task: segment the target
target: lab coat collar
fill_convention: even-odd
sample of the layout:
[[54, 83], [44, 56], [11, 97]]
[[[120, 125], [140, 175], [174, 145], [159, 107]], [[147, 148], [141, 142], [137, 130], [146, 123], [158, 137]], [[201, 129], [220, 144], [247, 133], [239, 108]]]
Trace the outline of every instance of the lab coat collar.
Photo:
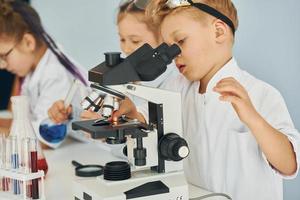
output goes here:
[[36, 68], [33, 73], [34, 75], [35, 73], [38, 74], [38, 73], [44, 65], [45, 66], [47, 65], [45, 64], [49, 61], [50, 53], [51, 50], [49, 49], [47, 49], [41, 59], [36, 67]]
[[212, 77], [207, 86], [206, 93], [208, 93], [208, 94], [213, 92], [213, 89], [219, 81], [223, 79], [228, 77], [232, 77], [238, 80], [240, 79], [240, 73], [239, 75], [240, 70], [235, 59], [236, 58], [232, 58]]
[[[40, 79], [42, 75], [41, 74], [43, 70], [43, 68], [47, 66], [46, 64], [49, 60], [51, 51], [49, 50], [51, 49], [47, 49], [46, 51], [39, 62], [34, 70], [35, 71], [33, 71], [28, 75], [28, 79], [29, 79], [31, 83], [35, 83]], [[27, 80], [27, 77], [26, 78]]]
[[206, 104], [213, 96], [217, 98], [221, 95], [220, 94], [216, 92], [213, 91], [213, 89], [220, 80], [224, 78], [231, 77], [232, 77], [239, 81], [241, 80], [240, 77], [240, 68], [239, 68], [235, 59], [236, 58], [233, 58], [227, 62], [211, 79], [208, 84], [206, 89], [206, 93], [202, 94], [199, 94], [200, 81], [194, 82], [193, 87], [194, 87], [194, 91], [203, 97], [204, 97], [204, 103]]

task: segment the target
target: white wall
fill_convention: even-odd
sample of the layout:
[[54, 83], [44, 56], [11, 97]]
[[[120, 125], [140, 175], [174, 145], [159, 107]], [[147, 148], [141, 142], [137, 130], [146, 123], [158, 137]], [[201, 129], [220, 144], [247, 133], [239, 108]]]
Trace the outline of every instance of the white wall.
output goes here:
[[[296, 0], [288, 0], [284, 1], [280, 0], [234, 0], [238, 9], [240, 20], [240, 26], [236, 36], [235, 54], [237, 59], [242, 67], [257, 77], [264, 80], [279, 89], [284, 96], [292, 117], [294, 120], [296, 127], [300, 128], [300, 94], [299, 90], [300, 84], [300, 11], [300, 1]], [[104, 60], [103, 53], [107, 51], [115, 51], [119, 49], [118, 43], [118, 39], [115, 25], [117, 8], [120, 0], [32, 0], [33, 6], [38, 10], [49, 33], [64, 46], [66, 51], [75, 59], [88, 68], [90, 68]], [[285, 182], [285, 188], [284, 199], [292, 200], [296, 200], [300, 199], [300, 177], [295, 180]]]
[[116, 17], [119, 0], [38, 0], [32, 0], [31, 3], [38, 11], [42, 19], [44, 26], [49, 33], [53, 36], [55, 40], [63, 46], [65, 51], [73, 57], [77, 61], [87, 68], [91, 68], [95, 65], [103, 61], [104, 57], [103, 53], [109, 51], [115, 51], [119, 50], [119, 41], [116, 28]]
[[[278, 0], [253, 0], [249, 1], [243, 0], [233, 0], [237, 7], [239, 13], [240, 23], [239, 31], [237, 33], [237, 37], [235, 49], [235, 54], [242, 66], [248, 71], [257, 77], [266, 81], [280, 90], [285, 99], [291, 115], [296, 127], [300, 130], [300, 94], [299, 90], [300, 84], [300, 14], [300, 1], [296, 0], [288, 0], [284, 1]], [[284, 188], [284, 199], [289, 200], [296, 200], [300, 199], [300, 174], [296, 180], [285, 181]]]

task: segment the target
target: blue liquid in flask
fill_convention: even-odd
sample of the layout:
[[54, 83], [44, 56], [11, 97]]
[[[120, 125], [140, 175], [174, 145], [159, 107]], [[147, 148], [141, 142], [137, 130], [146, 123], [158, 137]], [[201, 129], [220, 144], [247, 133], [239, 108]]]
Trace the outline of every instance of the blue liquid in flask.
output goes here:
[[67, 130], [67, 125], [65, 124], [51, 124], [53, 125], [45, 124], [41, 124], [39, 128], [40, 134], [43, 138], [45, 140], [50, 143], [57, 143], [61, 142], [65, 138]]

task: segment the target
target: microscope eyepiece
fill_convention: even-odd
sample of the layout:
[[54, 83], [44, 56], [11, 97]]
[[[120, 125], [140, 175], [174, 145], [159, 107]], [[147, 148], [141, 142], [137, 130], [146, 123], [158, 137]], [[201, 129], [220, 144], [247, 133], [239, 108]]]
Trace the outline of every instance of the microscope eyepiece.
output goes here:
[[167, 54], [171, 60], [177, 56], [181, 53], [181, 50], [178, 45], [174, 44], [170, 46], [167, 52]]
[[119, 52], [106, 52], [108, 53], [104, 53], [105, 57], [105, 62], [107, 66], [111, 66], [111, 67], [119, 64], [119, 62], [120, 64], [122, 60], [120, 55], [122, 54]]
[[124, 59], [120, 57], [120, 52], [115, 52], [105, 53], [105, 61], [95, 67], [89, 71], [89, 81], [103, 85], [110, 85], [125, 84], [130, 82], [139, 81], [150, 81], [154, 80], [166, 71], [167, 67], [177, 55], [179, 55], [181, 51], [179, 47], [175, 44], [169, 46], [165, 43], [163, 43], [156, 48], [152, 48], [149, 44], [146, 43], [130, 55]]

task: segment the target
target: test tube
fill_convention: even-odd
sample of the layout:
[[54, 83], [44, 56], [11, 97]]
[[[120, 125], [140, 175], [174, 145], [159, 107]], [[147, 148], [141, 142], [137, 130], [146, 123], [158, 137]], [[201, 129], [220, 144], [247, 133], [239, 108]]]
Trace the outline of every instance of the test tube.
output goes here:
[[22, 141], [22, 149], [21, 153], [22, 151], [21, 160], [21, 165], [23, 173], [27, 174], [30, 173], [30, 164], [29, 153], [30, 155], [29, 147], [29, 143], [30, 139], [28, 138], [23, 138]]
[[[33, 138], [30, 138], [29, 143], [30, 160], [31, 168], [31, 172], [33, 173], [38, 172], [38, 166], [37, 168], [38, 162], [37, 145], [37, 139]], [[32, 199], [39, 199], [39, 190], [38, 179], [34, 179], [33, 181], [32, 179], [31, 195]]]
[[[5, 147], [6, 139], [4, 134], [2, 133], [0, 133], [1, 134], [0, 137], [0, 169], [4, 169], [5, 167], [5, 156], [6, 152], [5, 151]], [[5, 177], [0, 177], [1, 181], [0, 182], [0, 191], [4, 190], [3, 189], [3, 178]]]
[[[16, 136], [11, 136], [11, 169], [18, 171], [20, 166], [19, 156], [18, 145], [18, 140]], [[21, 195], [20, 186], [20, 181], [18, 180], [13, 180], [12, 183], [12, 188], [13, 194], [19, 195], [20, 193]]]
[[[30, 166], [30, 152], [29, 148], [30, 142], [30, 138], [26, 138], [22, 139], [22, 152], [21, 161], [22, 171], [26, 174], [31, 173]], [[25, 184], [25, 188], [23, 185], [24, 191], [25, 189], [27, 197], [31, 198], [32, 196], [31, 189], [32, 185], [31, 182], [27, 181], [27, 182], [22, 183]]]
[[74, 80], [64, 100], [64, 105], [66, 109], [71, 103], [76, 93], [76, 92], [80, 85], [80, 81], [78, 79], [74, 79]]
[[[3, 161], [4, 163], [4, 168], [8, 170], [11, 169], [10, 159], [11, 151], [10, 146], [11, 148], [11, 139], [9, 138], [5, 138], [5, 145]], [[8, 192], [10, 189], [10, 179], [6, 177], [3, 177], [2, 180], [2, 190], [6, 192]]]

